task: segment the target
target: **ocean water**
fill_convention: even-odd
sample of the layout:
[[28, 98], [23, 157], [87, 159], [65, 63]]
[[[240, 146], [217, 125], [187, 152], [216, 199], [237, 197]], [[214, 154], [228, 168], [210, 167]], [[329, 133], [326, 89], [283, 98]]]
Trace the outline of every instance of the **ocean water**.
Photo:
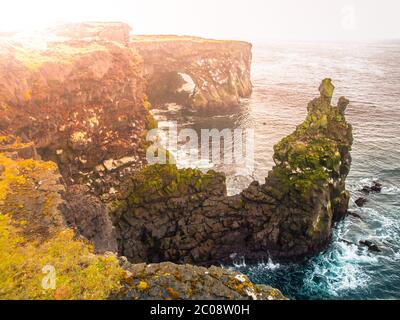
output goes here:
[[[197, 129], [253, 128], [255, 132], [255, 155], [253, 172], [244, 175], [239, 165], [217, 165], [214, 169], [226, 172], [229, 194], [235, 194], [248, 185], [254, 177], [262, 182], [272, 166], [273, 145], [290, 132], [305, 119], [307, 102], [317, 96], [319, 83], [323, 78], [331, 77], [336, 88], [333, 103], [341, 96], [346, 96], [351, 102], [346, 112], [347, 120], [353, 125], [354, 143], [352, 153], [353, 161], [347, 184], [352, 196], [350, 209], [360, 215], [361, 219], [350, 216], [335, 226], [332, 245], [324, 252], [301, 264], [279, 264], [268, 260], [254, 265], [243, 264], [230, 266], [245, 273], [256, 283], [264, 283], [278, 288], [291, 299], [400, 299], [400, 95], [400, 42], [358, 43], [281, 43], [255, 44], [253, 48], [252, 78], [254, 89], [251, 98], [244, 100], [240, 109], [231, 113], [212, 117], [198, 114], [185, 114], [179, 106], [170, 105], [168, 110], [156, 112], [159, 119], [178, 121], [178, 126]], [[358, 191], [362, 186], [370, 185], [375, 180], [383, 184], [382, 193], [368, 196], [368, 203], [361, 209], [353, 203], [362, 194]], [[360, 240], [371, 240], [381, 248], [382, 252], [378, 253], [369, 252], [366, 248], [358, 245]]]

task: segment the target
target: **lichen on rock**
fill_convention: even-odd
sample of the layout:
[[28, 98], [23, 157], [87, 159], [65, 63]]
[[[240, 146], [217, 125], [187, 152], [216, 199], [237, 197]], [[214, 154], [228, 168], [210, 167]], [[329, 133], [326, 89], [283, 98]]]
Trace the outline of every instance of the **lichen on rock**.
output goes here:
[[[124, 273], [115, 256], [111, 255], [93, 255], [93, 245], [86, 240], [78, 238], [72, 229], [68, 228], [58, 207], [63, 201], [61, 195], [64, 190], [56, 165], [50, 162], [45, 162], [38, 160], [18, 158], [16, 153], [0, 153], [0, 299], [105, 299], [115, 290], [119, 290], [121, 286], [120, 281]], [[42, 269], [48, 266], [55, 272], [55, 286], [46, 290], [42, 287], [42, 281], [45, 276]]]
[[167, 300], [227, 300], [287, 300], [279, 290], [263, 285], [255, 285], [244, 275], [236, 272], [214, 266], [209, 268], [199, 267], [188, 265], [177, 265], [172, 263], [148, 264], [139, 264], [131, 265], [125, 262], [128, 273], [123, 282], [123, 288], [114, 298], [118, 299], [147, 300], [158, 300], [162, 299]]

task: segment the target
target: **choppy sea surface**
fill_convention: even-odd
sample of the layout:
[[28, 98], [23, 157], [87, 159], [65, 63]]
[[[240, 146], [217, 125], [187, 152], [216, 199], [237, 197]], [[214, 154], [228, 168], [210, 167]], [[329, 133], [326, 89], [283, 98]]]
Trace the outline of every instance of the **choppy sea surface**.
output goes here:
[[[352, 151], [353, 163], [346, 184], [352, 195], [350, 209], [362, 218], [350, 216], [335, 226], [333, 244], [324, 252], [301, 264], [283, 264], [267, 261], [254, 265], [243, 263], [231, 267], [246, 273], [255, 283], [264, 283], [280, 289], [284, 294], [293, 299], [400, 299], [400, 41], [368, 43], [286, 43], [254, 44], [253, 52], [252, 78], [254, 89], [251, 98], [244, 100], [240, 109], [228, 114], [215, 116], [195, 114], [184, 114], [180, 106], [170, 105], [168, 110], [155, 112], [159, 119], [179, 121], [177, 126], [196, 129], [253, 128], [255, 133], [254, 171], [244, 175], [241, 167], [236, 165], [218, 165], [213, 169], [222, 170], [227, 174], [228, 192], [232, 194], [240, 192], [254, 177], [262, 182], [272, 166], [273, 145], [296, 128], [305, 119], [307, 102], [318, 95], [318, 85], [323, 78], [331, 77], [336, 88], [333, 104], [342, 94], [352, 101], [346, 112], [347, 121], [353, 125], [354, 143]], [[369, 195], [367, 204], [361, 209], [353, 202], [362, 195], [359, 191], [364, 185], [369, 185], [374, 181], [379, 181], [383, 186], [382, 193]], [[359, 240], [370, 240], [378, 245], [382, 252], [374, 253], [359, 245]]]

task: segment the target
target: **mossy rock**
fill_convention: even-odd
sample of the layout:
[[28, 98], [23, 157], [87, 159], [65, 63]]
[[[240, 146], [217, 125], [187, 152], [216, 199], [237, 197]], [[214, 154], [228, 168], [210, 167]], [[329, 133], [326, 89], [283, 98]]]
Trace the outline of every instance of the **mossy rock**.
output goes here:
[[[120, 289], [120, 282], [125, 272], [120, 266], [116, 256], [110, 255], [95, 255], [93, 245], [86, 241], [77, 238], [73, 230], [66, 227], [61, 213], [58, 209], [61, 200], [59, 192], [63, 190], [59, 182], [59, 176], [55, 163], [41, 161], [10, 158], [0, 152], [0, 211], [0, 299], [105, 299]], [[46, 289], [42, 288], [42, 282], [46, 275], [43, 271], [51, 268], [55, 273], [55, 285]]]
[[128, 194], [127, 198], [130, 206], [136, 206], [146, 202], [180, 196], [189, 196], [201, 192], [211, 191], [216, 188], [220, 188], [224, 184], [225, 178], [222, 174], [211, 171], [204, 174], [199, 170], [190, 168], [186, 169], [179, 169], [173, 164], [156, 164], [148, 166], [130, 178], [127, 184], [123, 188]]
[[[341, 155], [340, 151], [343, 145], [351, 145], [353, 139], [349, 139], [348, 132], [351, 129], [338, 109], [327, 105], [326, 101], [319, 98], [312, 101], [309, 105], [309, 112], [304, 122], [296, 128], [292, 134], [282, 139], [279, 143], [274, 146], [274, 158], [276, 165], [273, 176], [278, 179], [281, 185], [281, 189], [288, 192], [290, 189], [295, 190], [306, 197], [313, 190], [328, 184], [329, 178], [340, 173]], [[324, 79], [320, 87], [321, 97], [331, 97], [334, 89], [330, 79]]]

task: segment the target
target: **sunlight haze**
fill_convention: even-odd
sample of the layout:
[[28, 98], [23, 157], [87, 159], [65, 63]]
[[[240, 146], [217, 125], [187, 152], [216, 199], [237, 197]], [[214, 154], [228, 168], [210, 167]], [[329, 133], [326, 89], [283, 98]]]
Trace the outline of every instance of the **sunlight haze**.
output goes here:
[[0, 16], [0, 31], [36, 29], [60, 22], [93, 21], [123, 21], [129, 23], [136, 34], [186, 34], [206, 37], [251, 40], [276, 39], [289, 40], [361, 40], [392, 39], [400, 37], [400, 21], [397, 16], [400, 8], [400, 2], [396, 0], [349, 0], [327, 1], [305, 0], [301, 1], [289, 0], [217, 0], [162, 0], [131, 1], [125, 0], [106, 1], [102, 0], [93, 1], [69, 0], [58, 1], [42, 0], [32, 1], [26, 0], [2, 1]]

